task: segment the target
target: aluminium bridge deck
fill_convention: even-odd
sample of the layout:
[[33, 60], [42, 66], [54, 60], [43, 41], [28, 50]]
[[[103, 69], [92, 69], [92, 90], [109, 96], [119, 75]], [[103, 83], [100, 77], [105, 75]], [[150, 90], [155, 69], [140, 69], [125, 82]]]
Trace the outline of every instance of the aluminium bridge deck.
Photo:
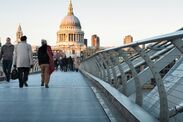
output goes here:
[[86, 81], [80, 73], [72, 72], [63, 72], [57, 71], [52, 74], [51, 80], [49, 86], [50, 88], [48, 89], [40, 86], [40, 74], [29, 75], [29, 82], [28, 80], [29, 87], [19, 88], [17, 79], [8, 83], [4, 81], [0, 82], [0, 122], [51, 122], [49, 121], [56, 122], [66, 122], [64, 121], [71, 122], [108, 122], [109, 120], [103, 109], [94, 94], [92, 90]]

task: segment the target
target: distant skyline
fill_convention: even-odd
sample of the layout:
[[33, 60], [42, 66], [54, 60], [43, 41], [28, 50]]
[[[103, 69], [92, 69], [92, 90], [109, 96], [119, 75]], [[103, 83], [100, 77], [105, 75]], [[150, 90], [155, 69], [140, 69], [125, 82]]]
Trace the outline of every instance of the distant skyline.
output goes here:
[[[123, 40], [126, 35], [131, 35], [135, 41], [141, 40], [150, 37], [168, 33], [175, 31], [183, 26], [183, 19], [182, 15], [183, 7], [183, 0], [139, 0], [137, 1], [131, 0], [72, 0], [74, 15], [77, 16], [81, 23], [82, 29], [85, 33], [85, 38], [88, 39], [88, 44], [91, 45], [91, 36], [96, 33], [100, 38], [100, 46], [118, 46], [123, 45]], [[21, 25], [24, 35], [27, 35], [28, 39], [28, 43], [35, 45], [40, 45], [40, 40], [43, 38], [47, 40], [50, 45], [55, 45], [57, 38], [56, 34], [59, 29], [60, 24], [62, 20], [67, 14], [69, 0], [0, 0], [0, 36], [2, 44], [4, 44], [6, 37], [10, 37], [14, 43], [16, 36], [16, 32], [19, 24]]]

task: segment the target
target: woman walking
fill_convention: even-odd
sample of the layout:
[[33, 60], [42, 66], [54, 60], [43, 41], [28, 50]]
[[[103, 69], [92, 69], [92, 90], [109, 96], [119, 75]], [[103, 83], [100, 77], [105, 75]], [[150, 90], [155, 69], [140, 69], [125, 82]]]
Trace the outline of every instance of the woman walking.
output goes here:
[[42, 39], [41, 42], [42, 46], [38, 49], [38, 60], [41, 70], [41, 86], [44, 86], [45, 84], [45, 88], [49, 88], [48, 83], [49, 85], [50, 76], [53, 71], [54, 71], [54, 67], [53, 54], [50, 46], [48, 44], [47, 46], [47, 41], [44, 39]]

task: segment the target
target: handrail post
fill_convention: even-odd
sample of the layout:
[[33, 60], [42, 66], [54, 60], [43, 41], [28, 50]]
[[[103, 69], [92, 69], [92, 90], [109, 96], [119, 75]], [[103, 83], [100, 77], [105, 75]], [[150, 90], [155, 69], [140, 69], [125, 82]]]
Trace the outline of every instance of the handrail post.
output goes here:
[[166, 91], [162, 80], [160, 75], [158, 71], [157, 71], [155, 66], [153, 62], [145, 52], [144, 50], [139, 47], [139, 45], [135, 45], [137, 46], [132, 46], [134, 50], [138, 52], [140, 55], [145, 61], [149, 67], [154, 77], [157, 84], [158, 90], [160, 101], [160, 121], [163, 122], [167, 122], [170, 120], [168, 119], [169, 117], [168, 104]]
[[129, 59], [125, 51], [121, 49], [119, 50], [118, 50], [121, 56], [122, 56], [124, 60], [127, 64], [131, 70], [133, 76], [135, 80], [136, 94], [136, 101], [135, 99], [136, 104], [139, 104], [137, 105], [142, 106], [143, 102], [143, 96], [140, 82], [137, 71], [136, 70], [132, 63]]

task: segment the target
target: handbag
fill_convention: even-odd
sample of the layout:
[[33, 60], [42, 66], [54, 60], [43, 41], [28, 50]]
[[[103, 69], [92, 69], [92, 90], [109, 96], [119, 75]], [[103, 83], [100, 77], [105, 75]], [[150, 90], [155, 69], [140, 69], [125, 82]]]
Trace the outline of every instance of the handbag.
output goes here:
[[19, 75], [19, 74], [16, 68], [14, 68], [11, 73], [11, 79], [13, 80], [18, 79]]

